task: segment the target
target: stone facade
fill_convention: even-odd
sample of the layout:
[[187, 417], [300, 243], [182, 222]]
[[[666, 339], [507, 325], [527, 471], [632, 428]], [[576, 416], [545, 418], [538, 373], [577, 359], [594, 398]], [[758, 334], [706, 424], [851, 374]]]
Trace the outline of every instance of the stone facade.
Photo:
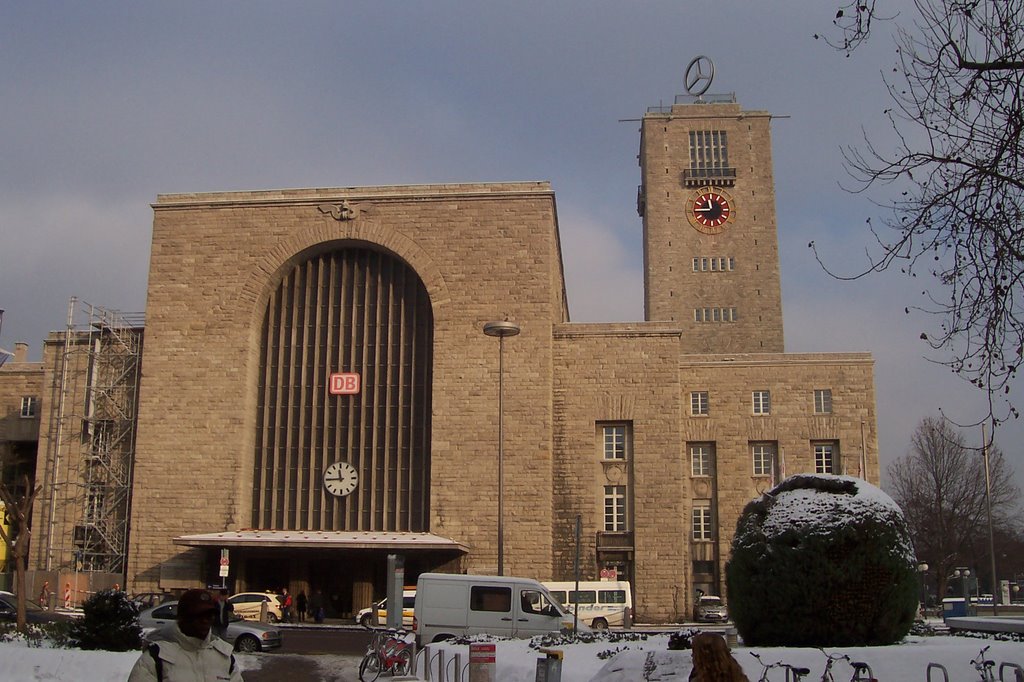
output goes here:
[[[281, 327], [280, 347], [316, 347], [328, 327], [306, 300], [276, 301], [280, 281], [321, 255], [368, 248], [414, 271], [428, 295], [431, 318], [427, 531], [469, 549], [465, 554], [413, 553], [406, 560], [407, 579], [429, 569], [492, 573], [497, 570], [499, 403], [502, 423], [504, 572], [547, 580], [571, 580], [579, 518], [582, 579], [613, 569], [634, 584], [637, 619], [648, 622], [676, 622], [690, 614], [696, 588], [723, 594], [724, 567], [736, 520], [745, 504], [786, 474], [824, 469], [879, 480], [872, 361], [869, 354], [784, 354], [768, 115], [728, 103], [680, 105], [644, 116], [641, 144], [641, 213], [644, 219], [645, 323], [581, 324], [569, 321], [553, 191], [546, 182], [399, 186], [161, 195], [153, 206], [154, 222], [135, 454], [130, 546], [125, 578], [129, 590], [179, 589], [217, 580], [217, 545], [194, 537], [254, 527], [254, 480], [273, 399], [259, 397], [269, 371], [320, 396], [316, 377], [285, 378], [267, 344], [268, 309], [297, 323]], [[351, 593], [335, 607], [342, 612], [358, 609], [382, 592], [387, 544], [326, 554], [268, 542], [233, 557], [229, 580], [237, 590], [280, 586], [309, 591], [326, 571], [341, 578], [334, 588]], [[402, 531], [373, 516], [329, 516], [349, 499], [330, 499], [321, 484], [316, 440], [286, 418], [274, 417], [308, 444], [306, 459], [280, 480], [325, 509], [334, 530]], [[687, 216], [704, 181], [728, 192], [734, 213], [721, 229], [699, 230]], [[729, 162], [694, 179], [691, 164], [691, 131], [727, 132]], [[401, 421], [401, 407], [377, 398], [357, 419], [381, 418], [380, 435]], [[512, 320], [522, 332], [501, 342], [482, 333], [486, 322]], [[262, 531], [321, 531], [283, 516]], [[696, 320], [694, 309], [737, 310], [735, 318]], [[385, 474], [360, 484], [401, 496]], [[316, 371], [345, 371], [338, 363], [323, 361]], [[724, 267], [703, 267], [699, 259], [714, 257]], [[622, 447], [609, 456], [611, 435]]]

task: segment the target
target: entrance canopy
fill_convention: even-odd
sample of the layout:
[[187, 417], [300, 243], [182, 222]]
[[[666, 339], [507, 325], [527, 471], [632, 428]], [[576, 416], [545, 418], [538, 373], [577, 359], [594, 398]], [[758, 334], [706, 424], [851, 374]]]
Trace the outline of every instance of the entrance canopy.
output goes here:
[[470, 547], [457, 541], [430, 533], [408, 532], [260, 530], [239, 530], [180, 536], [173, 539], [173, 544], [191, 547], [309, 549], [364, 549], [393, 550], [405, 552], [420, 550], [451, 550], [463, 554], [468, 553]]

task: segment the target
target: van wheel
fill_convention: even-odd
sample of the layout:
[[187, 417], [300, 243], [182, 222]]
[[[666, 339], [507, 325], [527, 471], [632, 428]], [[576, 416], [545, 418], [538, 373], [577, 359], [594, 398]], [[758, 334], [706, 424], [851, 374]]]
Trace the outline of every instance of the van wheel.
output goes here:
[[434, 643], [442, 642], [450, 640], [454, 638], [454, 635], [445, 633], [446, 634], [439, 634], [434, 637], [432, 641]]
[[362, 617], [360, 621], [360, 625], [366, 628], [371, 627], [372, 623], [372, 618], [371, 614], [367, 614]]
[[597, 618], [591, 623], [591, 627], [596, 630], [608, 630], [608, 622], [603, 618]]

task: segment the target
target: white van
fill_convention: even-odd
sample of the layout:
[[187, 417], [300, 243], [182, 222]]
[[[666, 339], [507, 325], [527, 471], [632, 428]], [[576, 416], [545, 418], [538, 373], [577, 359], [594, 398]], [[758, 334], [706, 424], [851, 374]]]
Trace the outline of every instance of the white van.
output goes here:
[[527, 638], [531, 636], [572, 629], [573, 617], [566, 613], [543, 585], [529, 578], [430, 573], [420, 574], [417, 584], [413, 630], [420, 645], [466, 635], [485, 633], [501, 636]]
[[605, 629], [609, 627], [625, 627], [631, 625], [633, 603], [632, 603], [630, 582], [624, 581], [609, 581], [580, 581], [577, 588], [577, 582], [544, 582], [543, 584], [559, 602], [571, 616], [575, 615], [578, 604], [578, 619], [594, 629]]

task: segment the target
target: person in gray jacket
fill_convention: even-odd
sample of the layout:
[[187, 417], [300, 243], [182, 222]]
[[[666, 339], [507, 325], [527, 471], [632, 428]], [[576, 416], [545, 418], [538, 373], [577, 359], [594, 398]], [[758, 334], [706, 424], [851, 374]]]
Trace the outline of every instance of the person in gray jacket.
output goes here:
[[215, 681], [244, 682], [232, 652], [232, 645], [213, 635], [211, 631], [216, 607], [212, 595], [206, 590], [193, 589], [185, 592], [178, 601], [176, 622], [158, 630], [148, 638], [149, 642], [131, 671], [128, 682], [211, 682]]

